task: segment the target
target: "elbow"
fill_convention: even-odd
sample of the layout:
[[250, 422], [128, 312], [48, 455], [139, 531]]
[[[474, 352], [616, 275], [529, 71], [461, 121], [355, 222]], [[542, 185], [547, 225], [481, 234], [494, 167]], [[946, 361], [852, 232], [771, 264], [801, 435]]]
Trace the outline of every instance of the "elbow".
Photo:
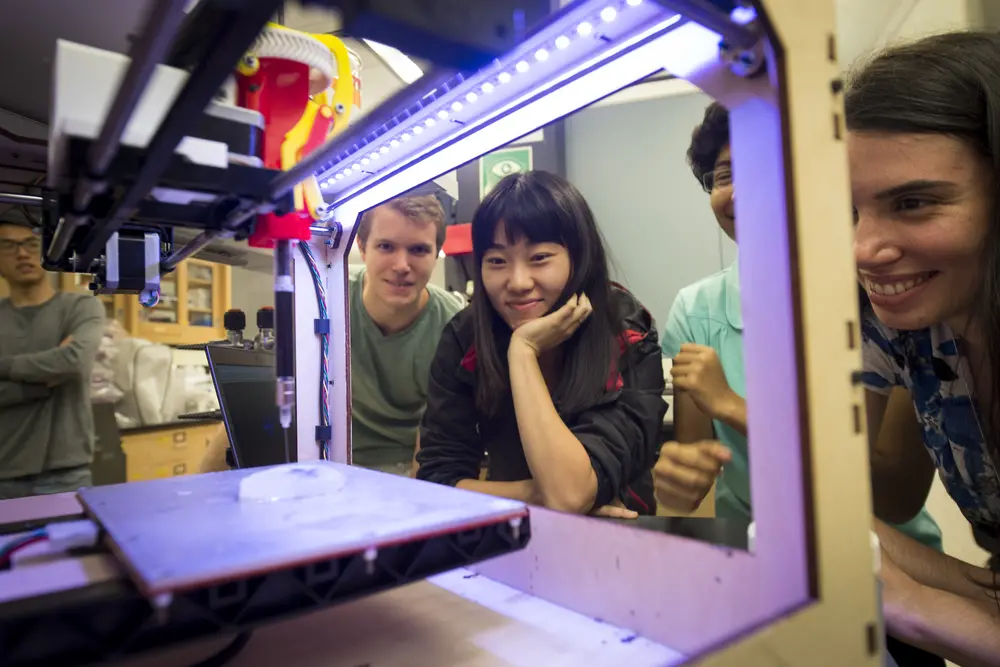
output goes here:
[[596, 475], [591, 471], [589, 477], [572, 483], [549, 486], [554, 488], [540, 488], [539, 493], [543, 506], [554, 511], [576, 514], [588, 514], [593, 509], [597, 493], [597, 484]]
[[907, 523], [915, 518], [923, 507], [919, 505], [912, 507], [898, 503], [889, 503], [876, 503], [874, 513], [877, 518], [888, 524], [899, 525]]
[[452, 466], [446, 465], [441, 466], [439, 461], [429, 460], [431, 461], [417, 459], [415, 470], [411, 471], [414, 478], [418, 480], [446, 486], [457, 486], [459, 482], [471, 476], [463, 475]]
[[417, 458], [415, 469], [413, 472], [416, 479], [429, 482], [436, 482], [438, 481], [432, 473], [434, 467], [426, 465]]
[[887, 523], [897, 525], [904, 524], [914, 519], [924, 507], [924, 499], [914, 498], [908, 498], [902, 495], [883, 494], [875, 493], [874, 498], [874, 513], [877, 518]]
[[882, 479], [877, 475], [873, 475], [872, 482], [873, 494], [873, 512], [877, 518], [887, 523], [899, 525], [913, 520], [923, 509], [927, 498], [927, 492], [923, 489], [904, 488], [900, 489], [900, 484], [893, 484]]
[[575, 497], [569, 496], [553, 497], [543, 494], [543, 505], [545, 508], [564, 513], [575, 514], [588, 514], [593, 508], [593, 499], [588, 501], [579, 495]]

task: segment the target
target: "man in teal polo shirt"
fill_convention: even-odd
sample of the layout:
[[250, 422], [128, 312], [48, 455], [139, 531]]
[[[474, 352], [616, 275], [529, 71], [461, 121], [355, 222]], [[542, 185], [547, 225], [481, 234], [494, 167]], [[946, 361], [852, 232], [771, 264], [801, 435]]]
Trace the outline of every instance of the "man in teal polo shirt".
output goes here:
[[[694, 511], [716, 482], [716, 517], [752, 519], [748, 455], [741, 310], [738, 268], [737, 263], [682, 290], [674, 302], [661, 338], [663, 354], [673, 359], [672, 374], [675, 393], [674, 419], [677, 442], [664, 444], [655, 472], [658, 502], [678, 511]], [[736, 241], [733, 180], [730, 158], [728, 112], [715, 102], [707, 108], [702, 124], [695, 129], [687, 157], [692, 170], [710, 196], [711, 207], [723, 232]], [[913, 520], [896, 528], [935, 549], [942, 550], [940, 529], [925, 508]]]

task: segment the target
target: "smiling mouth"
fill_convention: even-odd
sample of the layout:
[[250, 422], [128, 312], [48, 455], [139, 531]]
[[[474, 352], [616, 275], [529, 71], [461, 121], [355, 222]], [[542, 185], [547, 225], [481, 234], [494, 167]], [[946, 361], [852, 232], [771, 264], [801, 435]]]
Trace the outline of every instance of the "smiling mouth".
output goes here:
[[897, 296], [905, 293], [926, 282], [938, 273], [934, 271], [930, 271], [908, 277], [890, 282], [883, 280], [878, 282], [869, 276], [864, 276], [864, 285], [869, 294], [883, 296]]
[[414, 283], [404, 282], [386, 281], [388, 285], [398, 288], [405, 288], [412, 287]]
[[508, 305], [515, 310], [522, 311], [529, 310], [543, 301], [540, 298], [535, 300], [528, 301], [522, 302], [509, 302]]

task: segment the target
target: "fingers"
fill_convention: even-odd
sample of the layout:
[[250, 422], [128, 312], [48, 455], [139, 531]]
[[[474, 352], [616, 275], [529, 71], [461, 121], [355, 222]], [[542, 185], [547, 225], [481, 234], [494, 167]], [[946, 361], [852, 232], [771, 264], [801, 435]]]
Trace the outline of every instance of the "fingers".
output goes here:
[[572, 336], [592, 313], [593, 309], [588, 297], [582, 294], [578, 299], [575, 307], [573, 310], [568, 323], [568, 336]]
[[572, 318], [579, 304], [579, 299], [577, 295], [572, 295], [567, 299], [566, 303], [553, 314], [557, 316], [560, 321], [566, 321]]
[[672, 361], [672, 366], [684, 366], [699, 362], [704, 363], [718, 356], [716, 352], [712, 347], [690, 343], [684, 343], [681, 347], [679, 352]]
[[664, 444], [661, 449], [660, 457], [667, 459], [677, 466], [691, 469], [714, 475], [722, 465], [731, 461], [731, 453], [729, 449], [717, 441], [703, 441], [684, 445], [676, 442], [669, 442]]
[[585, 295], [574, 295], [568, 299], [566, 304], [555, 314], [558, 316], [558, 323], [563, 329], [565, 333], [564, 337], [569, 338], [575, 333], [591, 313], [593, 309], [588, 297]]
[[635, 519], [639, 516], [637, 511], [616, 505], [607, 505], [592, 511], [591, 516], [608, 518]]
[[673, 383], [675, 389], [688, 390], [695, 389], [696, 383], [690, 375], [684, 374], [673, 374], [671, 375]]
[[687, 445], [669, 441], [661, 449], [660, 457], [654, 469], [654, 482], [658, 501], [668, 507], [683, 511], [691, 511], [697, 507], [711, 488], [720, 472], [723, 464], [731, 460], [731, 452], [717, 441], [704, 441]]
[[689, 513], [697, 510], [707, 494], [707, 490], [703, 493], [693, 491], [664, 485], [658, 482], [655, 487], [654, 492], [658, 505], [676, 511]]

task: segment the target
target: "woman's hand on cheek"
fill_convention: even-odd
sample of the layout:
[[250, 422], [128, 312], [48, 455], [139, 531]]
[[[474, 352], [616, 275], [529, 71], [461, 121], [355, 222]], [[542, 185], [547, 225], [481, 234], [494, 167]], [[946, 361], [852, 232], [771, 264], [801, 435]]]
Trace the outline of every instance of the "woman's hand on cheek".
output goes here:
[[556, 347], [571, 337], [592, 312], [592, 306], [586, 295], [574, 295], [559, 309], [549, 314], [523, 324], [514, 331], [509, 350], [529, 349], [536, 357], [547, 351]]

